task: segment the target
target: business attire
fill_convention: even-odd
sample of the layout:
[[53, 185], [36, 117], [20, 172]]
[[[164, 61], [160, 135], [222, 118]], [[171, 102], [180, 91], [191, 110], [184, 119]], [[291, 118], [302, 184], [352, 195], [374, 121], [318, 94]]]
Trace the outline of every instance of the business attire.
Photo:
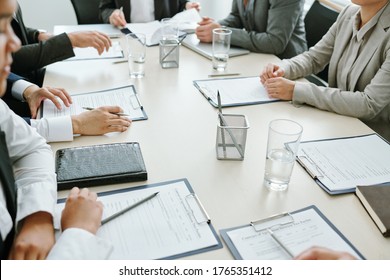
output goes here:
[[27, 28], [24, 24], [20, 6], [19, 6], [12, 20], [11, 25], [16, 35], [21, 40], [22, 48], [13, 54], [13, 63], [11, 66], [11, 71], [17, 74], [27, 78], [32, 82], [41, 87], [43, 83], [44, 71], [43, 67], [48, 65], [74, 56], [73, 48], [70, 40], [67, 34], [65, 33], [55, 36], [43, 42], [38, 41], [39, 32], [37, 29]]
[[[154, 0], [154, 20], [160, 20], [164, 18], [168, 18], [172, 17], [179, 12], [183, 11], [187, 2], [190, 2], [185, 0]], [[122, 7], [126, 21], [129, 23], [131, 22], [131, 0], [101, 0], [99, 5], [100, 15], [102, 22], [109, 23], [109, 18], [113, 11]]]
[[[57, 185], [52, 152], [46, 141], [10, 110], [4, 102], [0, 99], [0, 218], [0, 255], [2, 259], [7, 258], [13, 241], [15, 229], [24, 218], [34, 213], [42, 211], [49, 213], [54, 216], [57, 196]], [[84, 230], [71, 228], [64, 231], [50, 253], [48, 257], [52, 259], [100, 259], [108, 257], [112, 250], [112, 246], [105, 241]]]
[[320, 71], [329, 63], [329, 87], [320, 87], [310, 83], [303, 83], [297, 82], [294, 89], [293, 98], [293, 103], [305, 103], [327, 111], [332, 111], [340, 114], [359, 118], [375, 130], [387, 138], [390, 134], [390, 4], [386, 5], [368, 22], [359, 30], [360, 18], [360, 7], [353, 5], [347, 6], [340, 14], [337, 20], [324, 37], [313, 47], [303, 54], [282, 62], [286, 78], [293, 79], [306, 76]]
[[11, 73], [7, 79], [7, 89], [5, 94], [2, 98], [13, 111], [20, 116], [30, 125], [43, 137], [45, 138], [47, 142], [53, 142], [72, 141], [74, 136], [73, 131], [72, 121], [70, 116], [63, 116], [51, 118], [30, 119], [31, 116], [28, 104], [24, 102], [23, 93], [27, 87], [33, 85], [22, 77]]
[[242, 0], [233, 0], [231, 13], [224, 19], [219, 21], [220, 24], [227, 27], [232, 30], [231, 40], [231, 44], [237, 46], [247, 49], [253, 52], [274, 54], [282, 58], [290, 58], [307, 50], [305, 32], [303, 18], [303, 8], [305, 0], [248, 0], [246, 8]]

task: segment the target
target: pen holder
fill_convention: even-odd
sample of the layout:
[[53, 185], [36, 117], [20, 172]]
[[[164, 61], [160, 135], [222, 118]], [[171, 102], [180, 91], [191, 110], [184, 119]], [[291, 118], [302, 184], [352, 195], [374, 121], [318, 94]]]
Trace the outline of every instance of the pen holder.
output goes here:
[[178, 68], [179, 66], [179, 47], [180, 45], [178, 39], [165, 39], [160, 41], [159, 45], [160, 63], [162, 67], [163, 68]]
[[227, 114], [220, 114], [218, 118], [217, 134], [216, 143], [216, 149], [217, 159], [222, 160], [243, 160], [244, 158], [247, 134], [249, 127], [248, 121], [245, 115]]

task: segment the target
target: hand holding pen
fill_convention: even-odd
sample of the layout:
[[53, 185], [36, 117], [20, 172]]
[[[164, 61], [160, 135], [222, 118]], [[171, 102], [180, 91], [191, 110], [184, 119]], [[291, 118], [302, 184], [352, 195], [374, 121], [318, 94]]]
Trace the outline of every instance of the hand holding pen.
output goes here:
[[114, 25], [114, 26], [122, 28], [126, 26], [127, 23], [125, 17], [123, 10], [123, 7], [120, 7], [120, 9], [117, 9], [113, 11], [109, 18], [109, 20], [110, 24]]

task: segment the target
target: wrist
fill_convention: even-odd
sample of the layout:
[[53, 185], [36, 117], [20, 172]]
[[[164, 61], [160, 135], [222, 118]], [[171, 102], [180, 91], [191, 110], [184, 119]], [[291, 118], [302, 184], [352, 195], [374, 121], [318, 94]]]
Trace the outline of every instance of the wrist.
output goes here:
[[34, 92], [40, 89], [39, 88], [37, 85], [33, 84], [31, 84], [31, 85], [27, 87], [24, 91], [22, 95], [23, 101], [27, 101], [27, 103], [30, 97], [33, 93]]
[[73, 115], [75, 116], [71, 116], [71, 118], [73, 134], [81, 134], [82, 130], [82, 126], [81, 122], [77, 117], [77, 115]]

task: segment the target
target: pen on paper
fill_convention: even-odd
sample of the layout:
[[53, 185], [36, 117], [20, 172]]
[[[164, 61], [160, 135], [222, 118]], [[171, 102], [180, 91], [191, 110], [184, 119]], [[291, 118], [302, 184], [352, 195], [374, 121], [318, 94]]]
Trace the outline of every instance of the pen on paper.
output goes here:
[[[111, 113], [118, 116], [130, 116], [128, 114], [124, 113]], [[88, 107], [81, 107], [85, 110], [93, 110], [96, 108]]]
[[156, 192], [151, 195], [146, 197], [139, 201], [129, 206], [114, 214], [106, 218], [101, 221], [101, 225], [103, 225], [112, 220], [127, 212], [132, 209], [133, 209], [138, 206], [139, 206], [144, 203], [155, 197], [159, 192]]
[[209, 74], [208, 77], [217, 77], [232, 76], [237, 76], [241, 74], [239, 73], [211, 73], [213, 74]]
[[282, 242], [274, 233], [271, 229], [267, 229], [268, 232], [273, 239], [275, 242], [276, 240], [276, 242], [293, 260], [294, 256], [292, 253]]

